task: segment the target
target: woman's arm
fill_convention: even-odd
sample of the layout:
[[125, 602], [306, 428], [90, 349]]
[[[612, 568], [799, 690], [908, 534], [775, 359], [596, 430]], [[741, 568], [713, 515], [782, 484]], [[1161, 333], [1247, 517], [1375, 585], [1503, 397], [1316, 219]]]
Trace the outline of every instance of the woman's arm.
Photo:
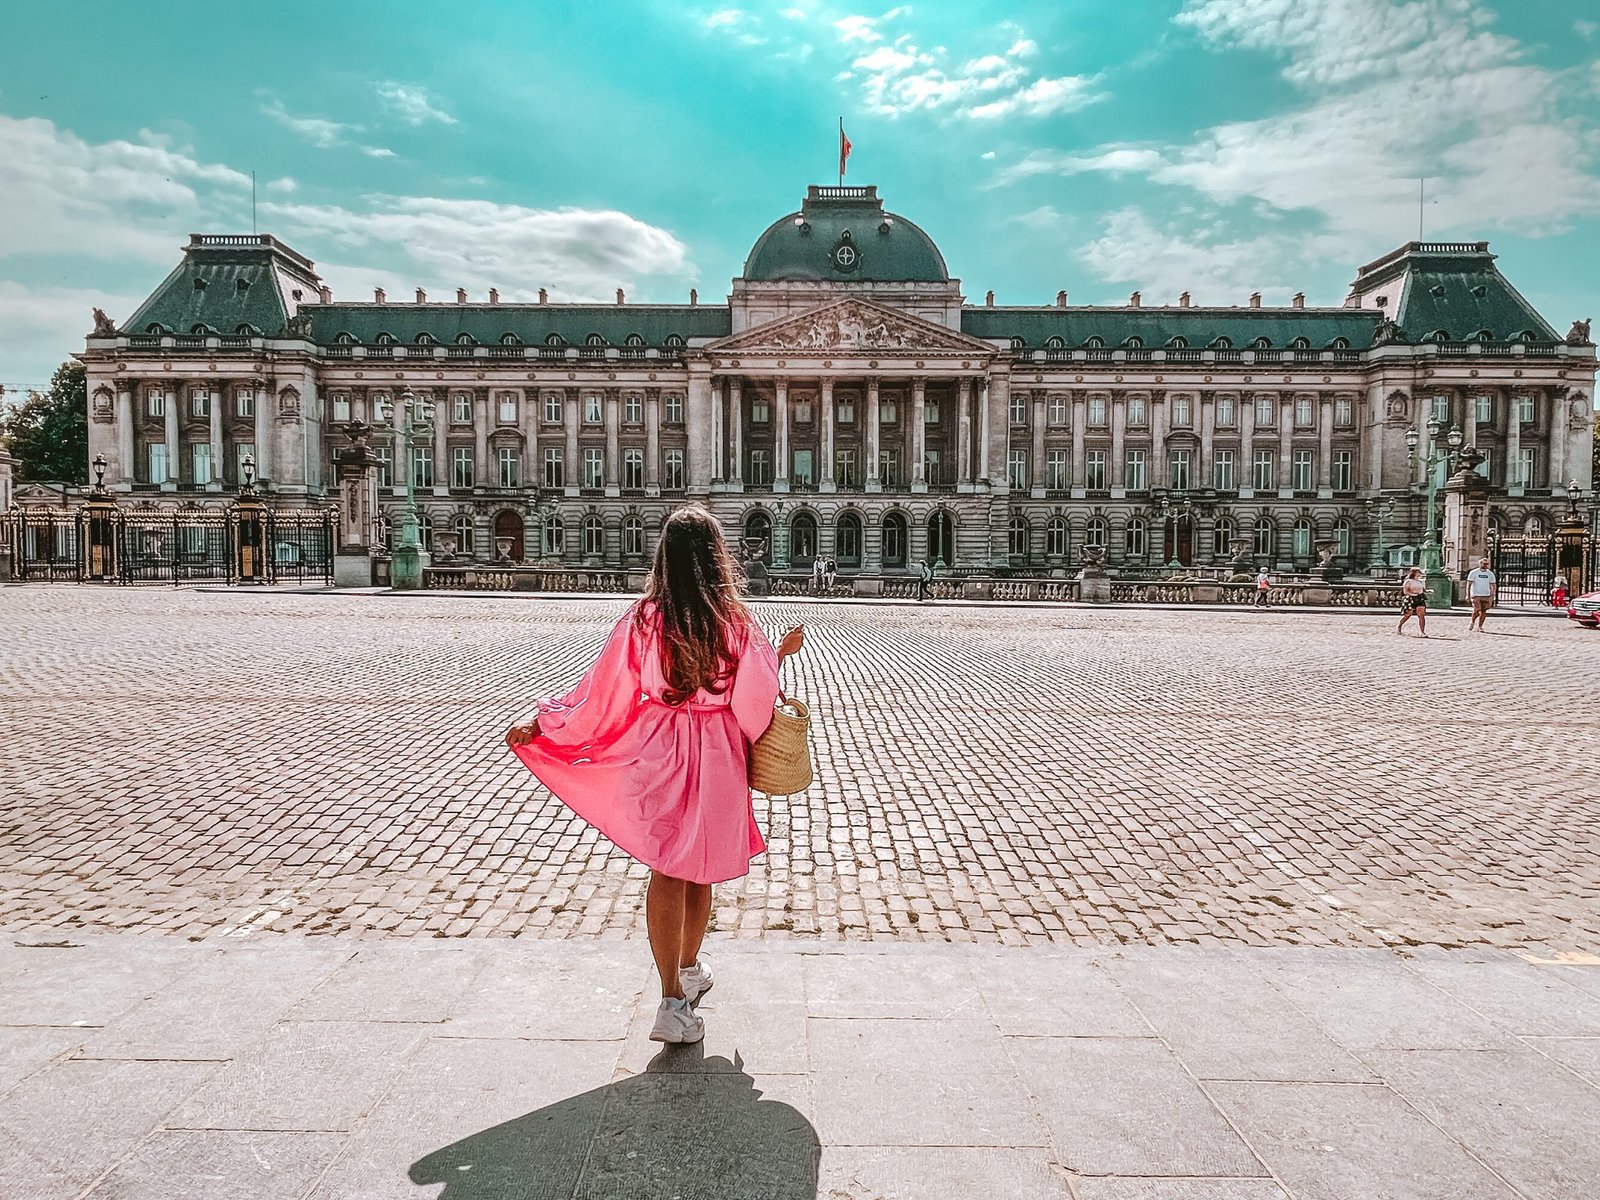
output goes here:
[[612, 737], [639, 702], [641, 689], [632, 610], [616, 624], [597, 660], [572, 691], [563, 696], [538, 701], [538, 719], [528, 724], [511, 728], [505, 736], [506, 744], [514, 749], [541, 737], [558, 746], [576, 747]]

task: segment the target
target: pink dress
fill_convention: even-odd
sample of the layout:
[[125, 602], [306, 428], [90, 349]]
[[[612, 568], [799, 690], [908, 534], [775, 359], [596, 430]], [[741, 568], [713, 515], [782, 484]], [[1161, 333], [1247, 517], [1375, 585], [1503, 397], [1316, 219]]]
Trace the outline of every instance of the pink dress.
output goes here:
[[748, 874], [750, 860], [766, 848], [754, 818], [747, 769], [748, 746], [767, 729], [779, 690], [777, 654], [763, 633], [752, 624], [746, 636], [734, 638], [740, 656], [731, 685], [719, 695], [703, 690], [676, 708], [659, 699], [665, 689], [659, 644], [659, 625], [652, 614], [643, 633], [635, 628], [635, 606], [617, 623], [595, 664], [568, 695], [538, 702], [539, 737], [513, 751], [551, 792], [636, 860], [667, 875], [699, 883], [722, 882]]

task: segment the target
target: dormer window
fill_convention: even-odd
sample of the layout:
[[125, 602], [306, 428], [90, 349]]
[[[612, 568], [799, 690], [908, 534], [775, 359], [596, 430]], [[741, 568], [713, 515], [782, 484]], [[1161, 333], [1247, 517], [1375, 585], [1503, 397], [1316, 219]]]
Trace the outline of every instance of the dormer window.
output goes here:
[[565, 340], [559, 333], [549, 333], [545, 339], [545, 345], [552, 347], [560, 347], [566, 344]]
[[393, 335], [386, 332], [379, 332], [375, 338], [375, 344], [381, 346], [392, 346], [397, 344], [397, 340]]
[[251, 285], [249, 278], [240, 277], [236, 282], [236, 290], [240, 292], [244, 292], [248, 290]]
[[1423, 340], [1438, 343], [1442, 343], [1450, 340], [1449, 330], [1439, 329], [1428, 333]]
[[1187, 338], [1179, 335], [1170, 339], [1166, 344], [1166, 349], [1178, 350], [1187, 349], [1189, 344]]
[[1226, 336], [1219, 336], [1211, 342], [1210, 348], [1214, 350], [1225, 350], [1232, 349], [1233, 345], [1230, 338]]
[[585, 345], [592, 347], [602, 347], [607, 344], [605, 338], [601, 335], [597, 333], [590, 333], [585, 340]]
[[1302, 336], [1292, 340], [1289, 345], [1290, 349], [1296, 351], [1309, 351], [1310, 347], [1309, 340]]
[[436, 344], [435, 340], [432, 335], [426, 332], [423, 332], [418, 334], [414, 340], [416, 345], [425, 346]]
[[1026, 348], [1027, 343], [1021, 336], [1013, 336], [1010, 340], [1010, 348], [1013, 350], [1021, 350]]
[[339, 345], [351, 345], [355, 344], [357, 340], [352, 334], [347, 331], [341, 331], [334, 339], [334, 344]]
[[513, 333], [508, 332], [503, 334], [499, 340], [501, 345], [508, 346], [519, 346], [522, 344], [520, 339]]
[[1262, 336], [1254, 339], [1250, 344], [1250, 349], [1255, 350], [1266, 350], [1271, 348], [1271, 343], [1269, 338]]
[[469, 334], [464, 332], [457, 335], [454, 340], [456, 345], [467, 346], [475, 345], [475, 339]]
[[1341, 336], [1334, 339], [1329, 344], [1328, 349], [1339, 351], [1347, 350], [1351, 347], [1348, 339]]
[[1063, 338], [1059, 336], [1051, 336], [1044, 342], [1044, 348], [1048, 350], [1060, 350], [1064, 348], [1065, 344]]
[[629, 347], [642, 347], [646, 344], [643, 337], [636, 333], [629, 333], [625, 340], [625, 345]]
[[1093, 350], [1105, 348], [1105, 343], [1104, 338], [1098, 335], [1092, 335], [1084, 341], [1084, 348]]
[[1127, 338], [1122, 342], [1122, 347], [1126, 349], [1141, 349], [1145, 346], [1141, 337], [1135, 335]]
[[685, 344], [685, 340], [681, 335], [674, 333], [669, 333], [664, 340], [664, 345], [670, 348], [682, 348]]

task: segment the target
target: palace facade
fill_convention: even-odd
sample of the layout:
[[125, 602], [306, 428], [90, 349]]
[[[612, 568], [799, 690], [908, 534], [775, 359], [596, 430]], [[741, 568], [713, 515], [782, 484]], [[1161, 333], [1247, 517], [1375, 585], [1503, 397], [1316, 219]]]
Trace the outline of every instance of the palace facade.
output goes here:
[[[811, 187], [803, 204], [760, 234], [725, 304], [661, 305], [511, 303], [488, 298], [335, 300], [309, 260], [270, 236], [193, 235], [181, 263], [134, 315], [119, 324], [100, 314], [86, 344], [91, 454], [106, 457], [108, 485], [154, 503], [223, 504], [242, 482], [245, 458], [277, 504], [337, 501], [336, 461], [352, 421], [368, 422], [379, 463], [375, 543], [390, 537], [402, 482], [390, 407], [406, 390], [435, 404], [432, 433], [411, 452], [425, 539], [453, 535], [459, 553], [487, 559], [508, 546], [511, 558], [609, 566], [643, 564], [666, 513], [686, 499], [704, 500], [729, 528], [760, 540], [774, 569], [806, 569], [817, 554], [835, 557], [842, 572], [896, 573], [925, 557], [958, 568], [1066, 572], [1097, 544], [1114, 567], [1225, 564], [1245, 554], [1279, 570], [1310, 566], [1322, 545], [1348, 570], [1405, 559], [1422, 537], [1421, 491], [1431, 430], [1442, 456], [1452, 427], [1488, 487], [1490, 520], [1505, 530], [1550, 527], [1565, 507], [1569, 479], [1588, 491], [1596, 361], [1585, 322], [1561, 335], [1500, 275], [1486, 242], [1410, 243], [1360, 268], [1343, 305], [1207, 307], [1130, 298], [1126, 305], [1005, 306], [968, 302], [933, 241], [910, 220], [885, 210], [873, 187]], [[1394, 499], [1380, 547], [1373, 510]]]

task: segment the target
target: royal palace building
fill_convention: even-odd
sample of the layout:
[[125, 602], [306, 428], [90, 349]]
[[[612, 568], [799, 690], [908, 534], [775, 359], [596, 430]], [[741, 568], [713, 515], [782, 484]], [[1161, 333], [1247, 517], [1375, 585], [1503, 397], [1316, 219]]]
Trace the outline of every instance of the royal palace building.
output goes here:
[[[378, 463], [374, 544], [391, 537], [409, 464], [426, 542], [448, 533], [459, 555], [622, 567], [643, 563], [670, 508], [695, 498], [762, 547], [774, 570], [806, 569], [817, 554], [835, 558], [843, 573], [896, 573], [927, 557], [958, 569], [1068, 572], [1096, 545], [1113, 567], [1223, 565], [1244, 556], [1281, 570], [1308, 567], [1322, 546], [1347, 570], [1403, 561], [1421, 539], [1429, 445], [1441, 475], [1476, 466], [1501, 529], [1549, 528], [1565, 507], [1568, 480], [1590, 489], [1595, 353], [1584, 321], [1559, 334], [1499, 272], [1485, 242], [1410, 243], [1360, 268], [1343, 305], [1210, 307], [1129, 299], [1125, 305], [1004, 306], [970, 302], [927, 233], [883, 207], [874, 187], [811, 187], [802, 206], [761, 232], [725, 304], [579, 304], [500, 302], [499, 297], [335, 299], [309, 260], [270, 236], [193, 235], [179, 266], [126, 322], [99, 316], [86, 345], [91, 456], [104, 455], [112, 487], [158, 503], [225, 504], [242, 481], [246, 458], [273, 504], [338, 503], [337, 461], [354, 422], [366, 422]], [[407, 393], [432, 401], [435, 419], [406, 464], [397, 460], [393, 403]], [[1381, 546], [1373, 512], [1389, 513]]]

